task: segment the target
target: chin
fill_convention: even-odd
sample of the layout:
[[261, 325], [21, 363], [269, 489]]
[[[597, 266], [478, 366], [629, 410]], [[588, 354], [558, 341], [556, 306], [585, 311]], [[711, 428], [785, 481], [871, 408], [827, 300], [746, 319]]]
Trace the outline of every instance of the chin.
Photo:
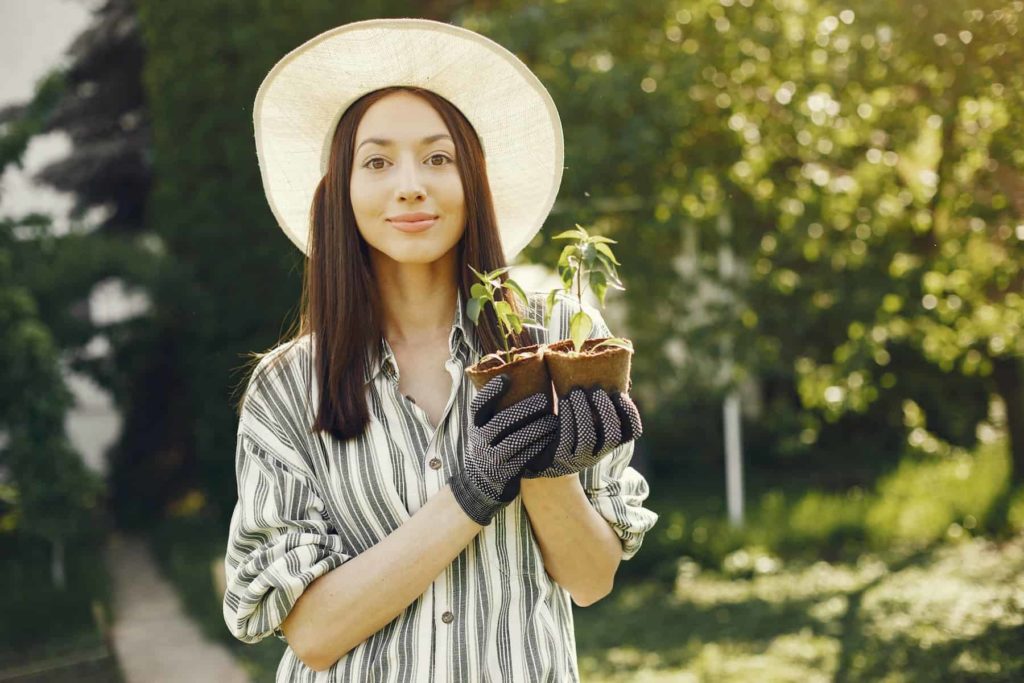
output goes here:
[[386, 250], [385, 254], [393, 260], [400, 263], [415, 264], [428, 264], [436, 261], [444, 257], [456, 245], [453, 245], [447, 249], [442, 248], [438, 248], [433, 244], [425, 245], [407, 245], [402, 247]]

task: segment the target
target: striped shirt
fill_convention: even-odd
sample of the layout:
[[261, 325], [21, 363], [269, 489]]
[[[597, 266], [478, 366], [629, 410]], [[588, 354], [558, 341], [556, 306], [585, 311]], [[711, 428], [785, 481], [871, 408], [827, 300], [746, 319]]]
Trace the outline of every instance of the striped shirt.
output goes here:
[[[312, 352], [308, 335], [277, 347], [260, 361], [247, 388], [237, 433], [236, 464], [238, 499], [231, 518], [225, 563], [227, 582], [222, 614], [232, 635], [249, 644], [273, 634], [286, 641], [280, 625], [308, 584], [384, 540], [445, 486], [450, 475], [459, 469], [469, 444], [470, 402], [476, 390], [463, 371], [483, 355], [475, 327], [466, 314], [460, 292], [449, 339], [450, 357], [445, 366], [453, 381], [448, 404], [435, 431], [423, 410], [399, 392], [398, 368], [386, 339], [381, 338], [379, 358], [365, 365], [366, 395], [371, 419], [363, 434], [344, 443], [325, 432], [312, 433], [317, 380], [304, 392]], [[571, 595], [545, 572], [541, 552], [519, 495], [474, 538], [421, 596], [386, 626], [341, 657], [328, 671], [318, 672], [306, 666], [288, 646], [278, 666], [277, 682], [360, 681], [428, 682], [499, 681], [579, 681]], [[579, 473], [587, 498], [622, 541], [622, 560], [632, 559], [659, 516], [642, 505], [649, 493], [647, 480], [630, 465], [635, 443], [629, 442], [614, 449], [597, 464]], [[559, 297], [546, 330], [534, 330], [541, 343], [568, 338], [569, 322], [580, 305], [571, 297]], [[543, 326], [544, 294], [530, 293], [529, 321]], [[598, 310], [584, 303], [595, 324], [591, 337], [612, 336]], [[268, 372], [266, 367], [278, 353], [288, 354]]]

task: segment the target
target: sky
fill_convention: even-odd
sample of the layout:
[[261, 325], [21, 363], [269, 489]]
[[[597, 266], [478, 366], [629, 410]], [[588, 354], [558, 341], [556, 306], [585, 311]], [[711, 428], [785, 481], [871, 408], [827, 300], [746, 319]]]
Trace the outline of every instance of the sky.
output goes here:
[[[36, 81], [45, 75], [48, 70], [65, 62], [64, 53], [78, 34], [89, 25], [92, 8], [99, 3], [95, 0], [0, 0], [0, 107], [28, 101], [33, 94]], [[10, 168], [0, 178], [0, 214], [14, 216], [37, 210], [53, 213], [58, 229], [66, 224], [66, 213], [72, 204], [70, 198], [61, 193], [33, 185], [27, 177], [49, 162], [60, 158], [67, 153], [69, 146], [66, 135], [58, 133], [35, 138], [30, 144], [23, 159], [25, 170]]]

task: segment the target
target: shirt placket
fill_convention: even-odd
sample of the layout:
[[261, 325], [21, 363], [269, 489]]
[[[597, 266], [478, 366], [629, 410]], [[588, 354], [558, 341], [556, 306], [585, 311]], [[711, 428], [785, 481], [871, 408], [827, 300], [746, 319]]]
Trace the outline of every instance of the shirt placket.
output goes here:
[[[445, 367], [452, 379], [452, 386], [448, 401], [435, 430], [431, 427], [425, 411], [413, 401], [410, 401], [411, 410], [430, 436], [422, 466], [426, 468], [424, 478], [428, 498], [436, 494], [445, 486], [452, 472], [444, 471], [440, 450], [440, 439], [452, 437], [448, 431], [442, 429], [462, 387], [464, 362], [456, 353], [445, 362]], [[448, 682], [450, 674], [448, 668], [455, 621], [466, 616], [456, 614], [452, 604], [452, 586], [449, 566], [431, 584], [428, 602], [431, 606], [434, 632], [432, 658], [433, 681]], [[398, 392], [397, 372], [393, 377], [393, 390]]]
[[[453, 591], [450, 566], [436, 578], [431, 587], [435, 636], [434, 643], [433, 669], [436, 674], [435, 681], [446, 681], [450, 680], [449, 663], [449, 653], [451, 652], [455, 620], [466, 617], [455, 613], [451, 598]], [[452, 378], [452, 388], [447, 405], [428, 444], [426, 485], [429, 495], [434, 495], [446, 485], [451, 473], [444, 471], [440, 450], [440, 438], [452, 438], [451, 432], [442, 429], [461, 389], [463, 365], [459, 357], [451, 357], [444, 365]], [[425, 413], [421, 410], [422, 419], [426, 421]]]

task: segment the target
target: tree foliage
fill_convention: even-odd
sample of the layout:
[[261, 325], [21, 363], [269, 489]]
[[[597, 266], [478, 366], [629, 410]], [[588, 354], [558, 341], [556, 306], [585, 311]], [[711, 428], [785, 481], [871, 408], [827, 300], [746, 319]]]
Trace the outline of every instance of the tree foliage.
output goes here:
[[[699, 0], [690, 3], [654, 2], [619, 8], [602, 2], [506, 4], [497, 12], [466, 12], [464, 22], [517, 49], [554, 93], [566, 129], [566, 175], [549, 231], [580, 221], [594, 224], [621, 242], [630, 330], [640, 349], [634, 363], [644, 400], [673, 410], [711, 398], [746, 376], [759, 378], [767, 411], [759, 420], [769, 451], [794, 458], [890, 454], [907, 431], [901, 414], [907, 399], [925, 406], [938, 432], [958, 443], [973, 442], [975, 423], [985, 415], [987, 392], [999, 393], [1007, 405], [1019, 475], [1024, 469], [1024, 414], [1021, 397], [1024, 158], [1020, 145], [1023, 108], [1024, 2], [989, 0], [926, 3]], [[739, 264], [736, 274], [724, 278], [720, 250], [728, 244]], [[723, 384], [718, 370], [732, 361], [736, 373]]]

